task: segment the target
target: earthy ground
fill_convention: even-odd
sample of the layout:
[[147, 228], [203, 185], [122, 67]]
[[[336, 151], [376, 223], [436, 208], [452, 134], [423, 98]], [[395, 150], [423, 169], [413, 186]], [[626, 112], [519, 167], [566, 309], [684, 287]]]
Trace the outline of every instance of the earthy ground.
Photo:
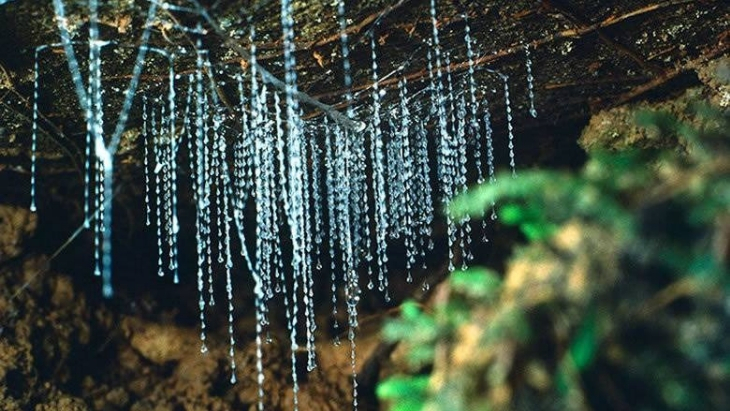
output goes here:
[[[158, 321], [150, 321], [142, 314], [134, 315], [119, 313], [94, 297], [91, 302], [69, 276], [49, 268], [49, 256], [30, 254], [23, 248], [27, 239], [35, 233], [36, 217], [20, 207], [0, 206], [0, 277], [2, 325], [0, 335], [0, 408], [6, 410], [185, 410], [221, 410], [244, 409], [255, 406], [257, 399], [255, 351], [249, 318], [242, 318], [236, 357], [238, 382], [231, 386], [227, 339], [223, 329], [215, 330], [209, 337], [209, 353], [201, 355], [198, 326], [178, 326], [173, 312], [156, 313]], [[338, 346], [325, 339], [317, 346], [318, 366], [312, 373], [301, 372], [300, 407], [306, 410], [339, 410], [348, 408], [351, 401], [349, 346], [346, 342]], [[272, 341], [264, 345], [265, 401], [268, 409], [289, 409], [292, 403], [291, 379], [288, 343], [272, 334]], [[359, 358], [366, 358], [377, 341], [377, 329], [365, 319], [361, 330], [367, 330], [357, 341]], [[142, 300], [139, 305], [155, 303]]]

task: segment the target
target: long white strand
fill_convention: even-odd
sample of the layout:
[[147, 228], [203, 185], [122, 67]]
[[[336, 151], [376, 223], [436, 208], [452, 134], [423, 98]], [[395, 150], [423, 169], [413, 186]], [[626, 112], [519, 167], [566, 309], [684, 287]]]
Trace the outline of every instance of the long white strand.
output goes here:
[[[37, 142], [38, 124], [39, 110], [38, 106], [39, 94], [39, 54], [40, 48], [36, 48], [34, 55], [33, 93], [33, 106], [32, 129], [31, 156], [30, 208], [30, 212], [36, 212], [36, 160]], [[89, 220], [88, 219], [85, 213], [85, 220]]]
[[[436, 0], [430, 0], [430, 13], [432, 24], [432, 46], [428, 51], [428, 69], [431, 80], [431, 87], [432, 111], [434, 108], [438, 118], [439, 134], [438, 176], [442, 186], [442, 191], [445, 191], [446, 182], [445, 181], [446, 175], [445, 174], [446, 166], [445, 161], [448, 156], [448, 139], [447, 122], [445, 110], [445, 100], [443, 91], [441, 54], [436, 7]], [[433, 73], [434, 69], [432, 63], [431, 54], [432, 48], [434, 56], [436, 74], [434, 79]], [[442, 199], [442, 202], [447, 200]]]
[[[161, 113], [160, 123], [161, 153], [161, 160], [165, 166], [161, 169], [162, 177], [162, 210], [164, 218], [162, 222], [163, 226], [163, 236], [166, 241], [160, 244], [159, 250], [164, 256], [164, 246], [170, 246], [170, 237], [172, 229], [172, 220], [171, 216], [172, 212], [171, 189], [171, 163], [170, 161], [172, 148], [171, 136], [169, 136], [169, 121], [172, 121], [167, 110], [161, 101], [163, 109]], [[160, 266], [160, 274], [165, 269]], [[169, 249], [166, 257], [169, 257]]]
[[[111, 281], [112, 259], [112, 244], [111, 237], [113, 185], [113, 158], [123, 133], [138, 83], [146, 53], [145, 47], [139, 47], [132, 74], [115, 130], [108, 148], [100, 138], [95, 140], [95, 150], [97, 158], [105, 175], [100, 179], [104, 190], [107, 194], [100, 208], [102, 212], [102, 230], [101, 228], [103, 253], [102, 264], [103, 268], [102, 277], [102, 294], [109, 299], [113, 294], [113, 289]], [[91, 105], [90, 98], [85, 88], [68, 29], [68, 21], [65, 14], [65, 8], [62, 0], [53, 0], [54, 10], [66, 58], [79, 102], [83, 111], [88, 113], [89, 107]], [[146, 46], [149, 40], [151, 25], [157, 11], [157, 2], [151, 2], [148, 12], [141, 41], [142, 46]], [[97, 198], [103, 194], [98, 192]]]
[[[483, 157], [478, 114], [479, 105], [476, 96], [475, 68], [474, 55], [470, 25], [467, 14], [464, 14], [465, 26], [465, 31], [464, 40], [466, 45], [468, 64], [469, 66], [467, 79], [469, 92], [469, 105], [470, 109], [469, 126], [469, 137], [474, 140], [474, 151], [473, 149], [474, 164], [477, 175], [477, 184], [482, 184], [484, 181], [484, 171], [482, 165], [482, 155]], [[468, 216], [464, 226], [466, 232], [467, 245], [468, 249], [464, 263], [474, 258], [470, 247], [471, 241], [471, 227]], [[482, 227], [483, 235], [486, 236], [484, 232], [486, 228], [484, 219], [482, 219]], [[485, 104], [486, 108], [488, 111], [488, 104]]]
[[[279, 179], [280, 193], [280, 199], [286, 210], [289, 208], [289, 204], [287, 192], [288, 187], [286, 155], [285, 150], [285, 132], [283, 126], [283, 122], [280, 97], [278, 93], [274, 93], [275, 120], [276, 130], [276, 145], [278, 164], [277, 171]], [[283, 280], [283, 260], [282, 249], [281, 246], [276, 249], [276, 266], [274, 276], [276, 292], [280, 292]]]
[[[218, 229], [217, 238], [217, 262], [219, 265], [225, 262], [224, 252], [223, 217], [222, 209], [223, 203], [223, 195], [221, 169], [222, 156], [219, 155], [222, 145], [224, 145], [224, 136], [221, 130], [222, 123], [221, 108], [218, 102], [214, 100], [213, 109], [213, 139], [211, 155], [212, 181], [215, 182], [215, 197], [216, 225]], [[209, 65], [208, 69], [210, 74], [211, 69]]]
[[[431, 0], [430, 5], [430, 10], [432, 25], [432, 43], [436, 68], [435, 89], [431, 87], [431, 95], [432, 103], [435, 108], [438, 119], [439, 143], [437, 153], [438, 166], [437, 171], [439, 181], [441, 185], [442, 197], [441, 201], [444, 207], [452, 195], [451, 190], [450, 164], [452, 155], [451, 154], [452, 149], [447, 127], [447, 118], [445, 110], [446, 100], [444, 96], [442, 77], [441, 52], [436, 7], [436, 0]], [[453, 226], [450, 217], [447, 216], [448, 237], [449, 241], [448, 247], [450, 255], [452, 251], [451, 233]], [[429, 72], [432, 73], [431, 60], [429, 56]], [[424, 289], [428, 289], [429, 284], [424, 281]], [[450, 269], [452, 259], [449, 258], [450, 264]]]
[[[279, 209], [278, 204], [278, 197], [279, 189], [277, 185], [277, 127], [275, 113], [273, 114], [267, 108], [265, 120], [266, 122], [265, 133], [266, 141], [264, 154], [265, 176], [265, 180], [267, 193], [266, 226], [268, 227], [266, 248], [266, 254], [267, 258], [266, 265], [267, 269], [264, 275], [266, 297], [268, 301], [274, 297], [274, 283], [276, 274], [272, 275], [273, 271], [278, 269], [277, 257], [281, 251], [282, 245], [280, 241], [278, 213]], [[274, 101], [276, 101], [276, 94], [274, 90]]]
[[162, 145], [162, 132], [165, 129], [163, 120], [164, 118], [164, 106], [160, 106], [159, 128], [158, 129], [157, 112], [153, 107], [152, 124], [152, 128], [154, 135], [154, 141], [153, 150], [155, 161], [155, 166], [154, 170], [155, 178], [155, 204], [156, 226], [157, 262], [158, 276], [164, 276], [162, 256], [163, 255], [162, 244], [163, 208], [163, 202], [162, 189], [163, 183], [162, 178], [165, 167], [163, 150]]
[[88, 93], [84, 85], [76, 54], [73, 48], [70, 34], [68, 30], [68, 21], [65, 14], [65, 8], [63, 0], [53, 0], [54, 11], [56, 20], [69, 69], [75, 89], [81, 108], [84, 112], [88, 112], [90, 104]]
[[524, 47], [526, 58], [526, 65], [528, 88], [528, 94], [530, 106], [529, 111], [533, 118], [537, 118], [538, 114], [535, 105], [534, 80], [532, 69], [532, 61], [530, 53], [530, 45], [526, 43]]
[[[254, 186], [253, 184], [255, 202], [256, 222], [255, 254], [256, 268], [257, 274], [262, 275], [270, 269], [266, 264], [265, 245], [268, 233], [268, 221], [266, 214], [269, 208], [267, 191], [268, 187], [268, 183], [265, 179], [265, 171], [263, 166], [264, 158], [264, 151], [267, 143], [265, 140], [266, 134], [264, 129], [265, 125], [264, 113], [266, 109], [266, 86], [264, 85], [259, 96], [255, 96], [254, 123], [255, 135], [253, 141], [253, 150], [252, 167]], [[264, 291], [266, 291], [266, 281], [262, 279], [264, 286]]]
[[[113, 159], [121, 140], [131, 108], [143, 67], [152, 26], [152, 22], [156, 14], [157, 6], [153, 1], [149, 6], [139, 48], [135, 61], [132, 73], [115, 129], [108, 146], [99, 138], [97, 145], [97, 155], [102, 163], [104, 172], [104, 191], [106, 195], [103, 206], [103, 253], [102, 293], [108, 299], [113, 295], [112, 276], [112, 223], [113, 215], [112, 210], [114, 165]], [[102, 107], [99, 101], [98, 119], [97, 124], [100, 128], [102, 112]]]
[[323, 211], [322, 177], [321, 152], [314, 138], [309, 138], [309, 149], [311, 154], [312, 164], [311, 190], [313, 197], [314, 227], [313, 226], [314, 246], [314, 251], [313, 253], [316, 258], [316, 263], [315, 268], [319, 273], [322, 269], [321, 257], [323, 238], [324, 224], [322, 215]]
[[373, 31], [370, 39], [372, 66], [372, 72], [373, 90], [371, 94], [373, 101], [373, 109], [371, 129], [371, 160], [373, 165], [374, 197], [376, 239], [375, 243], [378, 283], [378, 287], [381, 292], [385, 292], [387, 284], [386, 271], [387, 259], [387, 242], [388, 222], [386, 214], [386, 195], [384, 174], [383, 137], [381, 126], [381, 92], [379, 88], [379, 79], [375, 35]]
[[246, 107], [246, 103], [247, 99], [244, 93], [243, 75], [238, 74], [237, 81], [240, 105], [239, 109], [241, 117], [241, 134], [237, 136], [234, 146], [234, 154], [233, 169], [235, 193], [236, 197], [241, 200], [235, 202], [236, 206], [243, 206], [247, 200], [249, 195], [248, 187], [244, 178], [245, 174], [244, 168], [246, 160], [245, 153], [248, 148], [245, 146], [249, 133], [249, 112]]
[[274, 177], [269, 175], [269, 153], [272, 142], [266, 141], [273, 136], [273, 126], [267, 106], [268, 102], [268, 87], [264, 83], [261, 88], [261, 93], [257, 100], [259, 123], [255, 137], [254, 151], [255, 149], [254, 163], [257, 189], [256, 190], [257, 218], [257, 229], [261, 234], [262, 238], [257, 240], [257, 247], [260, 260], [257, 260], [259, 274], [262, 278], [267, 299], [271, 298], [273, 294], [271, 287], [271, 265], [273, 249], [273, 227], [270, 216], [273, 199], [270, 180]]
[[[326, 116], [323, 121], [323, 127], [325, 134], [325, 155], [326, 177], [326, 189], [328, 212], [328, 228], [330, 267], [330, 278], [333, 326], [336, 334], [339, 327], [337, 316], [338, 311], [337, 304], [337, 281], [336, 274], [337, 270], [335, 249], [338, 237], [336, 214], [337, 201], [335, 144], [333, 140], [334, 133], [330, 130], [330, 126]], [[339, 337], [336, 335], [336, 343]]]
[[[103, 218], [105, 207], [105, 186], [104, 182], [105, 178], [105, 172], [104, 174], [105, 165], [101, 160], [97, 159], [96, 163], [96, 184], [95, 209], [96, 215], [94, 239], [94, 253], [95, 257], [94, 272], [94, 276], [101, 276], [103, 268], [103, 257], [102, 252], [103, 234], [105, 227]], [[97, 153], [100, 148], [96, 144], [94, 152]]]
[[254, 141], [259, 125], [258, 115], [262, 112], [259, 109], [259, 95], [260, 91], [258, 79], [257, 62], [256, 26], [252, 23], [249, 30], [250, 51], [249, 52], [251, 61], [250, 66], [250, 101], [249, 101], [251, 112], [250, 127], [246, 128], [245, 122], [243, 126], [243, 136], [242, 169], [243, 179], [242, 183], [246, 192], [244, 195], [242, 204], [244, 204], [250, 193], [254, 192], [253, 164], [255, 152], [255, 145]]
[[230, 359], [231, 372], [230, 381], [233, 385], [236, 381], [235, 340], [234, 325], [233, 285], [231, 275], [233, 264], [231, 252], [230, 225], [229, 191], [230, 180], [225, 160], [226, 148], [225, 139], [221, 134], [218, 152], [219, 160], [218, 164], [221, 169], [218, 174], [220, 177], [216, 184], [222, 186], [222, 203], [220, 213], [223, 217], [218, 221], [222, 220], [224, 241], [223, 246], [224, 263], [226, 280], [226, 289], [228, 308], [229, 360]]
[[[314, 232], [316, 229], [316, 213], [313, 208], [316, 199], [314, 197], [314, 163], [316, 160], [312, 143], [315, 139], [310, 137], [309, 140], [310, 144], [303, 142], [302, 147], [304, 152], [305, 164], [312, 163], [312, 169], [305, 166], [303, 175], [304, 179], [303, 189], [304, 199], [305, 236], [307, 269], [304, 273], [306, 286], [303, 291], [305, 298], [305, 310], [306, 330], [307, 370], [312, 372], [316, 367], [315, 335], [316, 327], [316, 322], [314, 310], [314, 284], [313, 279], [314, 271], [313, 260], [316, 245], [314, 239]], [[300, 109], [300, 118], [304, 115]]]
[[[337, 145], [337, 157], [339, 166], [338, 189], [340, 196], [338, 203], [339, 236], [343, 250], [343, 273], [348, 314], [348, 321], [350, 329], [347, 335], [353, 349], [354, 330], [357, 326], [357, 319], [356, 306], [359, 299], [359, 292], [353, 254], [353, 245], [349, 202], [351, 198], [351, 153], [349, 143], [349, 134], [336, 125], [335, 130], [336, 140], [344, 143]], [[351, 351], [351, 356], [355, 354]]]
[[[484, 119], [485, 127], [485, 137], [487, 148], [487, 159], [489, 179], [489, 183], [492, 184], [496, 183], [495, 164], [493, 141], [493, 131], [491, 123], [491, 116], [488, 105], [485, 103]], [[495, 209], [495, 203], [493, 200], [492, 207], [491, 219], [495, 221], [497, 217]], [[484, 234], [483, 241], [487, 242], [486, 232]], [[486, 225], [486, 221], [483, 219], [481, 224]]]
[[[106, 150], [103, 138], [103, 112], [101, 82], [101, 66], [98, 21], [98, 0], [89, 0], [90, 22], [89, 35], [89, 67], [87, 103], [86, 113], [87, 117], [87, 130], [91, 130], [91, 136], [95, 145], [95, 149], [101, 170], [112, 166], [110, 155]], [[106, 230], [112, 229], [101, 222], [97, 227], [101, 236], [101, 244], [97, 244], [97, 258], [101, 258], [96, 266], [101, 270], [98, 274], [104, 274], [103, 283], [104, 290], [112, 288], [107, 277], [107, 270], [104, 270], [104, 259], [108, 258], [103, 246]], [[106, 218], [105, 209], [112, 206], [107, 205], [103, 196], [112, 196], [111, 191], [105, 192], [106, 175], [100, 174], [98, 193], [100, 210], [99, 220]]]
[[[185, 105], [183, 117], [183, 138], [186, 140], [188, 152], [191, 182], [194, 202], [197, 206], [196, 174], [194, 154], [194, 145], [191, 119], [192, 111], [192, 104], [194, 76], [192, 73], [187, 76], [187, 87], [185, 101]], [[196, 210], [196, 221], [197, 219], [197, 208]], [[175, 279], [180, 280], [176, 276]], [[177, 269], [175, 273], [177, 274]]]
[[[211, 213], [212, 197], [212, 185], [214, 181], [214, 174], [213, 161], [210, 146], [210, 139], [211, 127], [209, 121], [211, 115], [209, 98], [207, 92], [203, 97], [204, 116], [203, 123], [203, 134], [201, 159], [203, 182], [201, 185], [203, 193], [203, 228], [204, 238], [206, 275], [208, 288], [208, 306], [215, 306], [214, 287], [214, 281], [212, 255], [212, 217]], [[216, 95], [212, 91], [210, 95]]]
[[[210, 191], [213, 197], [209, 203], [215, 202], [216, 224], [218, 229], [216, 246], [217, 260], [218, 265], [226, 264], [225, 250], [225, 236], [223, 232], [225, 228], [223, 207], [224, 203], [223, 197], [224, 193], [222, 173], [222, 164], [225, 160], [225, 139], [222, 130], [223, 119], [222, 114], [224, 109], [220, 103], [216, 89], [216, 82], [214, 76], [214, 70], [208, 58], [208, 51], [204, 63], [209, 83], [212, 113], [212, 145], [209, 158], [210, 159], [209, 174], [210, 187], [215, 186], [215, 192]], [[211, 225], [213, 217], [210, 217], [208, 228], [208, 244], [209, 248], [208, 259], [209, 289], [210, 305], [215, 305], [213, 282], [214, 263], [212, 259], [212, 247], [213, 241]]]
[[[204, 270], [205, 258], [204, 227], [204, 216], [206, 205], [203, 185], [206, 177], [203, 166], [204, 160], [204, 133], [205, 101], [205, 94], [202, 76], [202, 58], [200, 52], [197, 52], [195, 79], [196, 86], [195, 95], [196, 110], [195, 121], [195, 132], [196, 163], [192, 172], [196, 177], [193, 191], [196, 198], [196, 228], [197, 260], [197, 276], [199, 313], [201, 330], [200, 335], [201, 345], [200, 352], [208, 353], [205, 309], [206, 308], [204, 287], [205, 283]], [[245, 244], [241, 247], [246, 249]]]
[[[86, 131], [85, 154], [85, 171], [84, 204], [84, 224], [86, 228], [89, 228], [91, 220], [91, 201], [92, 190], [90, 182], [92, 178], [93, 166], [92, 164], [98, 162], [96, 160], [92, 161], [92, 155], [94, 140], [92, 136], [93, 132], [93, 126], [91, 116], [91, 104], [86, 111]], [[88, 83], [87, 88], [87, 95], [91, 95], [91, 83]], [[96, 207], [96, 202], [93, 206]]]
[[500, 75], [504, 83], [504, 92], [506, 116], [508, 129], [508, 133], [509, 143], [508, 143], [510, 162], [510, 166], [512, 173], [513, 177], [516, 176], [515, 150], [514, 141], [514, 135], [513, 130], [514, 130], [511, 104], [510, 97], [509, 81], [509, 77], [505, 75]]
[[474, 155], [475, 167], [477, 174], [477, 183], [480, 184], [484, 181], [484, 175], [482, 167], [482, 150], [479, 135], [479, 126], [478, 111], [479, 105], [476, 96], [475, 63], [470, 24], [467, 16], [464, 14], [465, 24], [465, 32], [464, 39], [467, 51], [468, 68], [468, 74], [467, 79], [469, 92], [470, 114], [471, 114], [469, 124], [470, 128], [469, 132], [475, 143]]
[[101, 79], [101, 60], [100, 51], [101, 43], [99, 39], [98, 17], [98, 0], [88, 0], [90, 14], [89, 21], [89, 61], [88, 96], [90, 100], [87, 111], [87, 126], [97, 146], [104, 146], [103, 133], [103, 109]]
[[[293, 5], [291, 0], [281, 0], [281, 22], [283, 33], [283, 40], [286, 89], [287, 121], [287, 127], [289, 142], [289, 152], [290, 178], [288, 179], [289, 203], [287, 216], [291, 233], [293, 248], [292, 268], [293, 267], [291, 302], [289, 313], [290, 348], [291, 352], [293, 392], [293, 409], [297, 411], [299, 406], [299, 386], [296, 368], [296, 353], [298, 349], [297, 338], [298, 300], [298, 289], [304, 263], [303, 258], [301, 224], [301, 186], [300, 181], [301, 175], [300, 138], [297, 118], [298, 110], [298, 102], [294, 97], [297, 92], [296, 77], [296, 63], [294, 55]], [[285, 301], [289, 300], [285, 295]]]
[[[263, 385], [265, 378], [263, 367], [262, 335], [263, 331], [264, 320], [262, 316], [264, 301], [264, 293], [261, 278], [256, 270], [255, 264], [252, 260], [247, 249], [247, 242], [245, 236], [242, 207], [234, 205], [233, 210], [233, 217], [241, 248], [241, 254], [244, 258], [248, 269], [254, 279], [254, 286], [256, 326], [256, 362], [258, 394], [257, 407], [259, 411], [263, 411], [264, 407], [263, 402], [264, 396]], [[231, 189], [230, 184], [226, 184], [226, 195], [235, 203], [241, 201]], [[223, 170], [222, 174], [226, 176], [230, 174], [224, 161], [222, 164]], [[199, 276], [199, 290], [202, 294], [202, 282]]]
[[143, 95], [142, 98], [143, 103], [142, 106], [142, 134], [143, 156], [145, 184], [145, 225], [150, 227], [151, 223], [150, 214], [151, 216], [150, 197], [150, 176], [149, 151], [149, 139], [150, 141], [149, 130], [148, 101], [147, 95]]
[[404, 205], [403, 226], [404, 243], [406, 250], [406, 269], [407, 275], [406, 279], [408, 283], [412, 282], [412, 275], [411, 270], [415, 260], [415, 242], [413, 236], [413, 204], [414, 200], [413, 185], [413, 161], [411, 156], [410, 137], [410, 111], [407, 98], [408, 92], [406, 79], [402, 78], [399, 83], [400, 115], [401, 121], [400, 136], [401, 142], [400, 146], [402, 162], [403, 166], [402, 171], [402, 197]]
[[177, 119], [176, 102], [174, 60], [174, 55], [170, 55], [168, 79], [169, 83], [168, 95], [170, 139], [169, 167], [170, 191], [169, 189], [170, 212], [168, 222], [169, 269], [173, 272], [173, 283], [179, 283], [178, 264], [178, 239], [179, 225], [177, 211], [177, 161], [178, 143], [175, 124]]
[[[367, 217], [367, 190], [365, 184], [364, 173], [353, 173], [349, 176], [353, 179], [348, 183], [348, 192], [351, 197], [349, 202], [348, 221], [351, 230], [349, 234], [352, 238], [354, 246], [359, 248], [365, 246], [364, 242], [369, 241], [369, 221]], [[350, 119], [354, 116], [352, 101], [353, 102], [351, 68], [349, 42], [347, 31], [347, 24], [345, 0], [338, 0], [337, 7], [344, 79], [345, 93], [345, 99], [347, 103], [347, 114]], [[365, 163], [364, 150], [364, 134], [360, 133], [352, 134], [347, 133], [348, 141], [344, 143], [348, 146], [348, 162], [354, 162]], [[357, 408], [357, 390], [354, 391], [354, 408]], [[352, 254], [350, 258], [356, 258]]]
[[[255, 142], [254, 134], [258, 127], [259, 109], [259, 93], [256, 57], [257, 53], [255, 40], [256, 34], [255, 25], [251, 24], [249, 33], [251, 64], [250, 81], [251, 85], [249, 105], [251, 112], [250, 127], [246, 128], [246, 119], [242, 119], [243, 125], [243, 149], [241, 161], [242, 174], [244, 179], [243, 186], [246, 192], [245, 196], [237, 200], [243, 204], [254, 186], [254, 182], [250, 175], [252, 158]], [[267, 288], [271, 288], [271, 284], [267, 286], [264, 282], [259, 271], [252, 267], [249, 260], [249, 267], [255, 280], [255, 286], [254, 290], [256, 313], [256, 359], [257, 381], [257, 407], [259, 411], [264, 411], [264, 391], [263, 387], [265, 379], [263, 367], [263, 343], [262, 339], [263, 329], [267, 322], [265, 315], [266, 310]], [[278, 95], [274, 92], [277, 120], [277, 149], [279, 144], [283, 145], [283, 133], [281, 129], [281, 118]], [[243, 235], [243, 227], [242, 222], [239, 226], [239, 231], [241, 238], [241, 245], [243, 256], [248, 256], [246, 245]], [[283, 263], [281, 256], [281, 247], [277, 247], [276, 251], [277, 255], [275, 258], [279, 265]], [[277, 266], [274, 278], [279, 279], [283, 276], [281, 267]], [[237, 209], [237, 215], [242, 215], [243, 205]], [[241, 111], [245, 112], [243, 106]], [[256, 265], [260, 264], [257, 260]]]
[[[193, 73], [187, 76], [187, 81], [188, 85], [186, 93], [186, 98], [184, 118], [183, 120], [184, 124], [185, 137], [187, 141], [188, 156], [189, 162], [191, 185], [194, 202], [197, 206], [198, 197], [197, 182], [196, 163], [195, 156], [197, 147], [196, 145], [195, 134], [193, 131], [194, 123], [190, 117], [196, 114], [193, 111], [193, 103], [195, 77]], [[196, 209], [196, 217], [197, 215], [197, 207]]]
[[426, 270], [426, 248], [433, 250], [433, 241], [431, 238], [432, 230], [431, 226], [433, 221], [433, 205], [432, 190], [430, 182], [430, 170], [428, 152], [428, 136], [423, 122], [419, 122], [418, 126], [417, 141], [418, 148], [417, 149], [417, 168], [420, 172], [418, 179], [420, 183], [419, 191], [424, 195], [419, 202], [421, 206], [420, 221], [421, 221], [420, 236], [420, 256], [422, 260], [422, 267]]
[[[447, 78], [447, 95], [449, 106], [451, 130], [446, 144], [449, 146], [445, 155], [446, 159], [446, 188], [444, 201], [450, 201], [452, 197], [456, 194], [456, 152], [457, 148], [456, 137], [456, 130], [457, 126], [455, 114], [454, 94], [450, 58], [450, 54], [446, 54]], [[456, 241], [457, 231], [455, 221], [447, 214], [447, 227], [448, 247], [449, 263], [448, 268], [451, 273], [455, 268], [455, 256], [454, 249]]]
[[401, 226], [402, 222], [401, 215], [402, 211], [401, 207], [402, 201], [400, 197], [401, 192], [399, 188], [401, 181], [401, 176], [399, 168], [403, 165], [400, 156], [400, 133], [397, 123], [397, 114], [391, 110], [388, 117], [386, 132], [387, 139], [385, 143], [385, 158], [387, 202], [386, 209], [390, 238], [398, 238], [401, 234], [402, 230]]
[[[458, 163], [455, 163], [456, 174], [457, 194], [465, 193], [467, 186], [467, 167], [466, 119], [467, 115], [466, 102], [464, 95], [462, 94], [459, 99], [457, 110], [457, 116], [458, 122], [456, 136], [456, 143]], [[459, 223], [460, 234], [459, 243], [462, 260], [462, 268], [466, 269], [468, 263], [471, 258], [471, 242], [469, 218], [460, 219]]]

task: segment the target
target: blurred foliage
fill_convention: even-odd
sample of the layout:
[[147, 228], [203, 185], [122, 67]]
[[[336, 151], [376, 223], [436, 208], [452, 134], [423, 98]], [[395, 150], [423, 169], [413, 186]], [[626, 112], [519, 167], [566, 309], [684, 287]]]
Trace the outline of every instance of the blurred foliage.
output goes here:
[[452, 201], [447, 211], [457, 220], [468, 216], [480, 218], [495, 205], [500, 223], [517, 227], [528, 241], [513, 252], [504, 274], [476, 267], [452, 273], [427, 307], [410, 300], [402, 305], [400, 315], [385, 324], [383, 338], [400, 342], [406, 373], [383, 380], [376, 394], [393, 410], [695, 410], [730, 409], [730, 338], [730, 282], [727, 257], [730, 252], [730, 115], [723, 111], [697, 103], [690, 123], [663, 112], [636, 112], [636, 124], [679, 142], [674, 150], [594, 152], [580, 171], [536, 170], [522, 172], [515, 178], [503, 173], [495, 183], [479, 186]]

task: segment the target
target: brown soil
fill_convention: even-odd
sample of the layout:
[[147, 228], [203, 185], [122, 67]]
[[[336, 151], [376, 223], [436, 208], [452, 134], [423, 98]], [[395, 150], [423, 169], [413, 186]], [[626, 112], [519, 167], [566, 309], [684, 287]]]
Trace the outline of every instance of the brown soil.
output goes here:
[[[202, 355], [198, 326], [178, 326], [172, 312], [159, 314], [160, 321], [151, 321], [144, 315], [123, 314], [79, 290], [70, 276], [50, 269], [48, 257], [23, 253], [24, 241], [30, 238], [35, 228], [35, 216], [20, 207], [0, 206], [0, 248], [2, 255], [0, 262], [0, 312], [3, 318], [0, 333], [0, 410], [230, 410], [255, 409], [258, 396], [256, 377], [256, 345], [250, 328], [239, 333], [235, 355], [237, 383], [229, 383], [231, 371], [225, 326], [213, 330], [208, 337], [208, 353]], [[300, 410], [341, 410], [351, 407], [350, 351], [346, 339], [339, 347], [325, 339], [317, 343], [317, 368], [309, 373], [300, 370]], [[283, 410], [292, 408], [291, 368], [288, 339], [273, 337], [271, 342], [263, 345], [264, 399], [266, 409]], [[357, 340], [359, 362], [367, 357], [377, 341], [377, 332], [364, 332]], [[306, 352], [296, 358], [303, 369]]]

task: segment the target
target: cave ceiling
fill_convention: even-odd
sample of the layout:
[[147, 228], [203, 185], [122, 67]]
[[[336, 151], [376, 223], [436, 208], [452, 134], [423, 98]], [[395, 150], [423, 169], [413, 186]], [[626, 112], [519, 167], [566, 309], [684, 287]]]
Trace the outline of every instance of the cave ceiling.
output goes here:
[[[692, 69], [727, 52], [730, 39], [730, 8], [725, 1], [566, 0], [520, 1], [438, 1], [438, 22], [444, 67], [447, 56], [458, 88], [468, 72], [464, 31], [468, 19], [474, 41], [476, 78], [481, 110], [488, 106], [497, 128], [506, 122], [502, 83], [496, 72], [509, 76], [516, 130], [537, 130], [541, 127], [583, 117], [602, 108], [649, 97], [657, 90], [668, 92], [680, 90], [692, 83]], [[352, 103], [356, 118], [365, 120], [369, 112], [372, 84], [370, 38], [375, 38], [385, 106], [396, 103], [398, 81], [406, 77], [414, 113], [421, 113], [422, 121], [429, 121], [426, 110], [428, 80], [427, 59], [432, 29], [428, 1], [402, 0], [347, 1], [347, 28], [351, 50], [354, 103], [346, 102], [336, 4], [328, 1], [294, 1], [298, 84], [301, 91], [342, 113]], [[224, 33], [216, 32], [197, 14], [185, 9], [160, 8], [153, 24], [150, 46], [176, 52], [175, 70], [182, 82], [194, 69], [196, 40], [208, 51], [219, 96], [234, 117], [238, 101], [235, 77], [249, 68], [249, 61], [237, 51], [250, 49], [250, 28], [255, 26], [258, 63], [282, 80], [284, 76], [279, 1], [207, 1], [202, 3]], [[0, 161], [4, 167], [27, 172], [32, 111], [34, 50], [38, 45], [58, 43], [59, 36], [50, 1], [14, 0], [0, 6]], [[62, 49], [52, 47], [39, 54], [40, 118], [39, 158], [45, 160], [46, 173], [79, 174], [83, 159], [85, 126]], [[101, 38], [112, 43], [104, 47], [102, 68], [105, 93], [105, 123], [113, 126], [130, 76], [149, 1], [104, 1], [101, 7]], [[154, 96], [166, 95], [167, 62], [152, 52], [142, 75], [139, 93]], [[141, 125], [138, 98], [127, 128], [128, 134], [116, 160], [135, 169], [140, 165], [135, 138]], [[89, 26], [85, 2], [67, 1], [68, 20], [73, 38], [83, 44]], [[528, 115], [525, 45], [531, 49], [538, 118]], [[304, 104], [304, 118], [317, 119], [323, 115], [320, 108]], [[199, 24], [205, 34], [195, 33]]]

